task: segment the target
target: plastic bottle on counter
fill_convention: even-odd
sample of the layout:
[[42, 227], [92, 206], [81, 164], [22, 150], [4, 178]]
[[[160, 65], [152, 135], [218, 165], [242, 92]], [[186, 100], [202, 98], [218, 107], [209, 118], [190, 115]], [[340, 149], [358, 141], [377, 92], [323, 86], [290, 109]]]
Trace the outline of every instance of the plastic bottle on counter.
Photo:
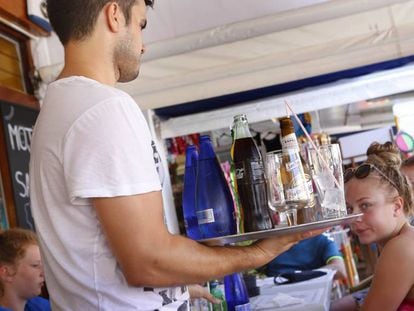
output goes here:
[[235, 274], [228, 275], [224, 277], [225, 296], [227, 304], [228, 311], [250, 311], [251, 307], [246, 287], [243, 278], [240, 273], [233, 273]]
[[182, 196], [183, 216], [185, 225], [186, 233], [188, 237], [194, 240], [202, 239], [202, 235], [199, 228], [197, 219], [196, 210], [196, 181], [197, 171], [198, 153], [195, 145], [189, 145], [186, 149], [185, 169], [184, 176], [184, 183]]
[[198, 224], [203, 238], [210, 238], [235, 234], [236, 232], [236, 224], [233, 200], [226, 180], [215, 153], [209, 135], [204, 135], [200, 137], [200, 144], [196, 184], [196, 209]]
[[261, 154], [250, 132], [247, 119], [245, 114], [234, 116], [234, 120], [232, 128], [234, 137], [233, 144], [231, 150], [231, 156], [235, 167], [237, 191], [243, 212], [243, 224], [245, 232], [249, 232], [265, 230], [273, 228], [273, 224], [268, 205], [267, 190], [264, 165]]
[[209, 288], [210, 292], [213, 296], [221, 301], [219, 304], [212, 304], [210, 309], [213, 311], [227, 311], [227, 304], [225, 300], [224, 289], [224, 288], [223, 284], [220, 284], [219, 280], [216, 279], [209, 282]]

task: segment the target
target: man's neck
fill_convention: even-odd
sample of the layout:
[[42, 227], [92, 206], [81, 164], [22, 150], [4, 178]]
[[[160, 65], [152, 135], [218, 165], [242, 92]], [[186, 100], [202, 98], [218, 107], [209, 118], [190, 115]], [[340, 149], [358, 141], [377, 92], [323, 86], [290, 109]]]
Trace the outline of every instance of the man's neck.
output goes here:
[[81, 43], [74, 43], [76, 44], [69, 43], [65, 48], [65, 65], [58, 78], [63, 78], [71, 76], [83, 76], [97, 81], [110, 86], [114, 86], [116, 82], [115, 69], [110, 57], [103, 51], [99, 53], [93, 53], [90, 46], [85, 46]]

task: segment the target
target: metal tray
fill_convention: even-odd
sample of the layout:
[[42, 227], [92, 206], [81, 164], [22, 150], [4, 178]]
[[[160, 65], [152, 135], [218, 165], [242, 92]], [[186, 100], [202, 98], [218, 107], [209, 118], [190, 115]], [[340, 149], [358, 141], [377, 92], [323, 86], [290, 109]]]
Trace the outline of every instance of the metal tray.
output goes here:
[[270, 237], [280, 236], [292, 233], [298, 233], [313, 230], [332, 227], [331, 226], [348, 224], [353, 222], [363, 214], [355, 214], [339, 218], [329, 219], [311, 223], [302, 224], [294, 226], [285, 226], [267, 230], [238, 234], [206, 239], [198, 240], [198, 242], [211, 246], [219, 246], [239, 242], [253, 240], [257, 240]]

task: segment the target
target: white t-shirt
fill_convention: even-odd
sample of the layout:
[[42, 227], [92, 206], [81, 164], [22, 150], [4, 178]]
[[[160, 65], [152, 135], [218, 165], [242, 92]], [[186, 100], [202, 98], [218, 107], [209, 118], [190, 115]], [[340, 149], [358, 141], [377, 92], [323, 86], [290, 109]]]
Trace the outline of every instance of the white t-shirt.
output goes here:
[[42, 250], [46, 279], [51, 298], [53, 310], [106, 310], [111, 311], [134, 310], [188, 310], [188, 290], [184, 287], [158, 289], [133, 287], [128, 285], [113, 254], [108, 246], [94, 208], [90, 201], [90, 197], [112, 197], [139, 194], [161, 189], [157, 165], [161, 165], [145, 119], [135, 102], [124, 92], [83, 77], [71, 77], [56, 81], [50, 84], [35, 127], [32, 139], [30, 169], [30, 185], [31, 207]]

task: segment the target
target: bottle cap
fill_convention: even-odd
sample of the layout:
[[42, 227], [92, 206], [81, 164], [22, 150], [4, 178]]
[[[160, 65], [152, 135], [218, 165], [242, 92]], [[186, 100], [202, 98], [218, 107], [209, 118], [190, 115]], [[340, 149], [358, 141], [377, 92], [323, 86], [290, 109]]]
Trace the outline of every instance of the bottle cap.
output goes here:
[[216, 155], [213, 148], [210, 137], [209, 135], [201, 135], [200, 138], [200, 145], [199, 156], [199, 160], [202, 160], [212, 158], [216, 158]]
[[197, 164], [196, 163], [198, 156], [197, 150], [195, 145], [188, 145], [186, 148], [186, 152], [185, 167], [187, 168]]
[[210, 136], [208, 135], [201, 135], [200, 138], [200, 144], [201, 142], [210, 141]]
[[247, 118], [246, 114], [239, 114], [234, 116], [234, 121], [238, 120], [242, 120], [242, 121], [246, 120], [247, 122]]

